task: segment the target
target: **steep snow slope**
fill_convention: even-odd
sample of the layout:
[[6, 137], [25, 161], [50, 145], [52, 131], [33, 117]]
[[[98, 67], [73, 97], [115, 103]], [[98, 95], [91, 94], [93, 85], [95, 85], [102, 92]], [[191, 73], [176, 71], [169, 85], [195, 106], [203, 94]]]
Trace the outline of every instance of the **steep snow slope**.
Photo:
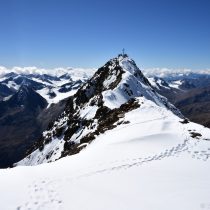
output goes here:
[[[209, 162], [210, 152], [210, 131], [202, 126], [192, 123], [181, 124], [179, 118], [163, 107], [159, 107], [153, 102], [143, 103], [141, 108], [132, 111], [125, 115], [125, 119], [133, 123], [127, 124], [122, 124], [112, 130], [98, 136], [88, 147], [78, 154], [61, 159], [53, 163], [40, 165], [31, 167], [18, 167], [0, 171], [0, 181], [1, 209], [8, 210], [18, 209], [19, 210], [31, 209], [35, 210], [64, 209], [85, 210], [129, 209], [136, 210], [140, 209], [147, 210], [191, 210], [208, 209], [210, 193], [210, 166]], [[198, 132], [203, 136], [192, 138]]]
[[149, 82], [144, 76], [136, 65], [135, 62], [126, 55], [120, 55], [116, 58], [112, 59], [99, 69], [90, 80], [85, 83], [69, 101], [66, 106], [66, 109], [59, 119], [55, 121], [53, 125], [48, 130], [43, 133], [43, 138], [31, 150], [35, 150], [23, 160], [18, 163], [18, 165], [31, 165], [54, 161], [65, 156], [77, 153], [86, 146], [99, 135], [122, 124], [133, 123], [127, 120], [126, 120], [124, 116], [131, 111], [137, 109], [137, 113], [141, 113], [142, 105], [153, 102], [158, 108], [161, 107], [171, 111], [177, 115], [181, 116], [181, 113], [163, 97], [157, 94]]

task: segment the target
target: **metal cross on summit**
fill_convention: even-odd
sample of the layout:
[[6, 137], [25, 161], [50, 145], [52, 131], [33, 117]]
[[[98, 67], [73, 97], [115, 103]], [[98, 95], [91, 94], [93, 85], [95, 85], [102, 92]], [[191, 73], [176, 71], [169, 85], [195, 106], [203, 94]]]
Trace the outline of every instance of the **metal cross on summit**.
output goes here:
[[125, 54], [125, 49], [123, 47], [122, 52], [123, 57]]

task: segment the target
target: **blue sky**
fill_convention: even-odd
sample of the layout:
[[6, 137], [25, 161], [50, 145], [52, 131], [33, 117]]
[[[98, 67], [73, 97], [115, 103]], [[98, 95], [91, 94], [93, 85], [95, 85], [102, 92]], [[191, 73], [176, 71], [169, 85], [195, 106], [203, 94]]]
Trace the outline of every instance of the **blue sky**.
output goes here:
[[86, 67], [98, 67], [102, 65], [110, 58], [117, 55], [124, 47], [128, 54], [136, 61], [139, 66], [144, 68], [157, 67], [203, 69], [210, 68], [210, 0], [102, 0], [0, 0], [0, 65], [8, 67], [17, 66], [35, 66], [48, 68], [61, 66]]

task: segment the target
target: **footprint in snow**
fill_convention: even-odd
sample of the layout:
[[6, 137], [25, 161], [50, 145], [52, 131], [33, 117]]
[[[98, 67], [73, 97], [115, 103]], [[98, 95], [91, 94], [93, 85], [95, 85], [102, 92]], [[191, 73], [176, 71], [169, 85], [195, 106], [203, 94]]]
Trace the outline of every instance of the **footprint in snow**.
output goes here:
[[55, 189], [57, 189], [57, 187], [55, 184], [55, 183], [43, 180], [33, 183], [33, 184], [28, 186], [30, 200], [21, 206], [19, 206], [18, 205], [17, 210], [41, 210], [50, 209], [57, 210], [61, 209], [62, 200], [60, 199], [58, 194]]

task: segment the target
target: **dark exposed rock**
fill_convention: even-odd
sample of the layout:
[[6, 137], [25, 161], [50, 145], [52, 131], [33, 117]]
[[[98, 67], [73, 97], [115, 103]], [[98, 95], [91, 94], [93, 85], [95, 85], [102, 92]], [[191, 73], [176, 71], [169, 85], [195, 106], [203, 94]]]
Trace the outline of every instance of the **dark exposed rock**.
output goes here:
[[[94, 119], [98, 121], [98, 125], [95, 131], [93, 131], [89, 133], [80, 139], [80, 143], [79, 144], [75, 144], [71, 139], [72, 135], [74, 135], [81, 127], [87, 127], [93, 124], [94, 120], [85, 120], [85, 121], [78, 117], [77, 121], [74, 120], [73, 124], [68, 128], [64, 135], [64, 140], [66, 141], [64, 145], [64, 150], [62, 153], [62, 157], [66, 156], [67, 155], [72, 155], [77, 153], [83, 148], [78, 146], [84, 143], [89, 143], [95, 139], [95, 137], [108, 130], [115, 128], [118, 124], [114, 124], [118, 122], [120, 118], [124, 117], [124, 114], [135, 109], [140, 107], [139, 103], [135, 99], [131, 99], [131, 100], [124, 104], [123, 104], [118, 108], [112, 110], [105, 106], [101, 106], [97, 111], [95, 115]], [[129, 123], [127, 120], [126, 122], [122, 122], [125, 123]]]
[[190, 132], [192, 138], [198, 138], [202, 136], [200, 133], [194, 132]]
[[180, 123], [185, 124], [189, 123], [189, 120], [185, 118], [185, 120], [184, 118], [181, 122], [180, 120]]
[[56, 95], [54, 91], [50, 90], [48, 94], [49, 95], [51, 99], [56, 97]]
[[[122, 75], [124, 72], [122, 68], [120, 67], [119, 63], [120, 62], [116, 59], [106, 63], [103, 67], [99, 68], [97, 72], [93, 75], [93, 77], [89, 80], [79, 89], [75, 95], [76, 100], [76, 104], [79, 106], [86, 103], [92, 98], [95, 96], [99, 96], [100, 97], [101, 92], [107, 89], [114, 89], [119, 83], [122, 79]], [[108, 87], [106, 87], [103, 85], [102, 85], [104, 81], [108, 79], [108, 77], [113, 76], [111, 75], [115, 75], [116, 77], [115, 81], [111, 83]], [[115, 65], [115, 68], [111, 69], [108, 67]]]
[[66, 141], [64, 144], [64, 148], [62, 152], [61, 157], [64, 157], [68, 155], [73, 155], [77, 153], [82, 149], [78, 148], [79, 145], [74, 142], [71, 141], [69, 142]]
[[4, 98], [5, 97], [9, 96], [15, 93], [15, 91], [13, 89], [9, 88], [5, 85], [4, 84], [0, 84], [0, 97]]

